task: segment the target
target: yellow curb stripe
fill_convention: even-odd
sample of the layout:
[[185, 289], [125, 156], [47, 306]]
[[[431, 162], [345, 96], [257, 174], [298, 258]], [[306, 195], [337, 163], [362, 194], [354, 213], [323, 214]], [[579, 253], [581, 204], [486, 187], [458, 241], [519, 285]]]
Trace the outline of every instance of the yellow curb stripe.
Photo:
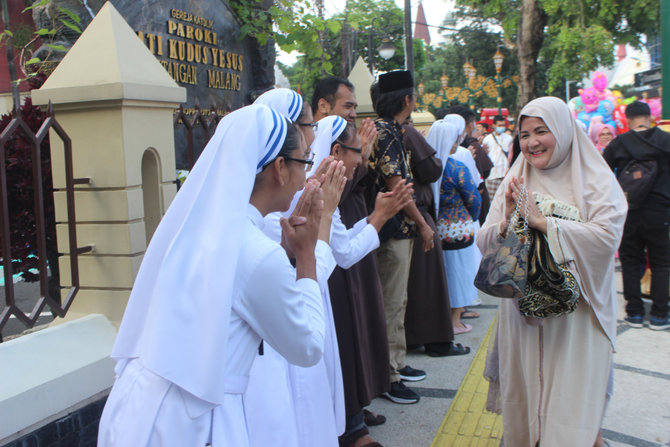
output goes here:
[[502, 437], [502, 416], [487, 411], [485, 407], [488, 389], [488, 382], [483, 375], [489, 342], [497, 321], [497, 315], [493, 320], [458, 390], [430, 447], [499, 447]]

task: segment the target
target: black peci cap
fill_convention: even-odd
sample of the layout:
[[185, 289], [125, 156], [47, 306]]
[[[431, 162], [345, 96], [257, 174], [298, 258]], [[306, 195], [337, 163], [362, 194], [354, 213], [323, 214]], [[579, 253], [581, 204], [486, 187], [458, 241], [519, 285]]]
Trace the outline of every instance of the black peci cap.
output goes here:
[[413, 77], [410, 71], [404, 70], [397, 70], [379, 75], [379, 93], [382, 94], [390, 92], [414, 87]]

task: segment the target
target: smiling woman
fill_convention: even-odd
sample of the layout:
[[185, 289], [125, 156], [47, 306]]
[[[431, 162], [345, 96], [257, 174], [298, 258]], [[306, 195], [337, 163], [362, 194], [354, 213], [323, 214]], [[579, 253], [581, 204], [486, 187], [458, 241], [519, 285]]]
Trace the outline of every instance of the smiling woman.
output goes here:
[[[603, 445], [597, 438], [607, 398], [611, 394], [610, 373], [612, 365], [612, 348], [616, 330], [617, 303], [614, 285], [614, 254], [619, 244], [626, 213], [626, 204], [621, 189], [602, 157], [582, 130], [575, 123], [566, 104], [557, 98], [546, 97], [534, 100], [524, 107], [519, 118], [522, 158], [516, 161], [500, 186], [506, 193], [496, 195], [484, 225], [477, 235], [476, 243], [484, 252], [506, 228], [523, 184], [527, 188], [530, 199], [524, 215], [537, 240], [545, 239], [548, 248], [546, 257], [575, 277], [581, 294], [575, 310], [560, 312], [541, 318], [521, 315], [519, 301], [508, 299], [501, 300], [497, 337], [489, 354], [486, 374], [490, 381], [489, 395], [492, 403], [500, 393], [500, 407], [488, 409], [502, 411], [506, 445], [523, 445], [599, 447]], [[537, 286], [530, 274], [527, 281], [533, 286]]]

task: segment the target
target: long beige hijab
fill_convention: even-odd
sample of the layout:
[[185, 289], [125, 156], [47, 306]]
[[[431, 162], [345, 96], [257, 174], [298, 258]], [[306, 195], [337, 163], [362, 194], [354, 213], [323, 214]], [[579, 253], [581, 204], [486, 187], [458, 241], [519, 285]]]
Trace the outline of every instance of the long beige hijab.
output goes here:
[[524, 117], [537, 117], [544, 121], [557, 141], [549, 163], [545, 169], [537, 169], [527, 162], [523, 155], [518, 158], [505, 177], [494, 198], [486, 221], [478, 234], [480, 249], [492, 241], [504, 216], [504, 194], [512, 177], [523, 177], [529, 191], [547, 194], [556, 200], [574, 206], [579, 210], [582, 222], [577, 222], [560, 219], [550, 219], [548, 238], [555, 238], [560, 244], [561, 254], [569, 269], [577, 278], [584, 298], [592, 308], [605, 333], [613, 344], [616, 333], [617, 302], [614, 278], [614, 256], [620, 242], [627, 211], [627, 204], [621, 188], [609, 167], [582, 129], [576, 125], [566, 104], [554, 96], [534, 99], [522, 109], [518, 119], [519, 127]]

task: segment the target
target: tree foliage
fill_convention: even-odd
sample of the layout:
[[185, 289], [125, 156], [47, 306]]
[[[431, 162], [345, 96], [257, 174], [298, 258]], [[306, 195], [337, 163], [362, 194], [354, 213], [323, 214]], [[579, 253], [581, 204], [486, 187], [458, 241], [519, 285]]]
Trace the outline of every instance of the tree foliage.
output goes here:
[[[643, 33], [655, 33], [660, 27], [660, 3], [656, 0], [535, 0], [535, 4], [540, 8], [547, 20], [547, 25], [544, 31], [544, 42], [541, 49], [540, 58], [547, 66], [548, 92], [554, 92], [568, 79], [580, 79], [600, 65], [611, 65], [614, 60], [614, 45], [620, 43], [628, 43], [639, 47]], [[458, 0], [460, 15], [491, 22], [502, 26], [506, 41], [510, 47], [516, 45], [521, 17], [522, 0]]]
[[[327, 75], [346, 77], [348, 73], [343, 73], [343, 38], [351, 43], [349, 51], [367, 61], [369, 44], [368, 37], [371, 33], [375, 69], [379, 71], [387, 71], [404, 67], [403, 22], [404, 12], [391, 0], [349, 0], [347, 11], [323, 19], [311, 12], [312, 5], [308, 1], [294, 2], [275, 0], [264, 12], [259, 11], [263, 0], [239, 1], [230, 3], [242, 26], [243, 33], [256, 37], [262, 43], [271, 38], [275, 40], [280, 49], [287, 52], [296, 51], [302, 54], [292, 68], [280, 65], [294, 89], [300, 87], [301, 92], [308, 98], [311, 94], [314, 84], [321, 78]], [[387, 61], [379, 56], [377, 49], [381, 43], [382, 38], [389, 35], [396, 49], [395, 55]], [[414, 39], [415, 66], [418, 72], [423, 66], [425, 57], [422, 41]], [[274, 25], [265, 22], [269, 17], [274, 21]]]

